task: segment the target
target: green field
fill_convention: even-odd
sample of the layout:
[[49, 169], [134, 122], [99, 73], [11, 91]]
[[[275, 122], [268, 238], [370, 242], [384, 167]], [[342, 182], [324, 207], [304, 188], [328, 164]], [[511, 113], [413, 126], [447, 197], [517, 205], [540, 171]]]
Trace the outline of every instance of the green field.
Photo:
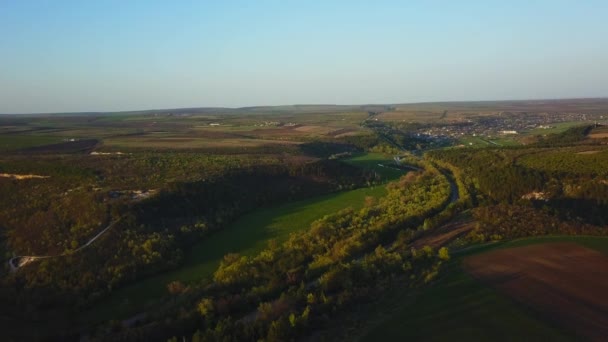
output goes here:
[[563, 132], [570, 128], [577, 126], [582, 126], [591, 124], [591, 122], [574, 121], [572, 122], [565, 122], [549, 124], [550, 128], [545, 129], [537, 128], [525, 133], [535, 135], [539, 135], [554, 134]]
[[466, 146], [475, 147], [483, 147], [494, 146], [482, 138], [475, 136], [464, 136], [458, 139], [458, 143], [462, 144]]
[[[274, 239], [280, 242], [286, 240], [291, 233], [307, 229], [314, 220], [348, 207], [361, 208], [367, 196], [380, 197], [386, 193], [385, 187], [381, 185], [330, 194], [313, 198], [257, 210], [243, 216], [228, 227], [210, 236], [196, 245], [189, 253], [183, 266], [175, 270], [145, 279], [115, 292], [108, 298], [91, 310], [90, 314], [99, 319], [110, 317], [125, 317], [139, 312], [146, 304], [159, 298], [167, 293], [166, 284], [177, 279], [188, 284], [210, 278], [225, 254], [237, 252], [242, 255], [254, 255], [264, 249], [270, 239]], [[387, 180], [393, 180], [402, 175], [403, 171], [377, 166], [378, 163], [389, 164], [392, 160], [378, 154], [363, 154], [344, 161], [363, 168], [373, 168]]]
[[[376, 153], [364, 153], [344, 160], [344, 162], [363, 169], [367, 169], [374, 170], [384, 179], [389, 180], [393, 180], [399, 178], [403, 173], [403, 171], [389, 167], [395, 164], [392, 160], [386, 158], [384, 155]], [[385, 165], [385, 167], [379, 166], [379, 164]]]
[[489, 140], [501, 146], [518, 146], [522, 144], [513, 137], [508, 137], [504, 136], [506, 137], [494, 138]]
[[510, 242], [480, 246], [454, 255], [452, 262], [442, 270], [443, 276], [436, 283], [413, 293], [397, 292], [386, 305], [395, 307], [391, 313], [363, 337], [362, 341], [407, 340], [446, 341], [487, 341], [491, 340], [518, 341], [535, 340], [555, 341], [572, 340], [572, 336], [538, 317], [530, 310], [525, 308], [475, 280], [460, 267], [463, 257], [499, 248], [508, 248], [547, 242], [573, 242], [608, 254], [608, 237], [542, 237], [518, 240]]
[[476, 136], [464, 136], [458, 139], [458, 143], [466, 146], [475, 147], [489, 147], [512, 146], [516, 146], [521, 144], [512, 137], [488, 138], [484, 138]]
[[61, 143], [63, 141], [60, 137], [41, 135], [43, 136], [29, 135], [10, 135], [0, 134], [0, 151], [9, 151], [44, 145], [57, 143]]

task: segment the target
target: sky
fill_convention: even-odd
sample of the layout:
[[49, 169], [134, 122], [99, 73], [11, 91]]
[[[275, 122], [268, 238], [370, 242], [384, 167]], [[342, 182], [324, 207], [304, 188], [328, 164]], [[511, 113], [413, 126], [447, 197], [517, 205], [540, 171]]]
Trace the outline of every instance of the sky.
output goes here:
[[591, 97], [608, 97], [608, 1], [585, 0], [436, 1], [278, 0], [124, 1], [0, 0], [0, 113], [111, 111], [162, 108], [304, 104], [350, 104]]

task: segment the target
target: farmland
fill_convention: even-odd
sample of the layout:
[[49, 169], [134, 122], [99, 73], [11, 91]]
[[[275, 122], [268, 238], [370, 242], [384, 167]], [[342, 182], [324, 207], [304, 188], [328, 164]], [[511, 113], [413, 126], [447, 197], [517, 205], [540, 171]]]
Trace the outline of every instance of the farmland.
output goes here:
[[473, 257], [483, 257], [495, 251], [508, 251], [525, 246], [541, 246], [567, 242], [597, 250], [608, 256], [608, 239], [592, 237], [547, 237], [520, 240], [501, 244], [496, 244], [456, 253], [443, 277], [430, 287], [414, 294], [396, 294], [401, 299], [389, 305], [394, 310], [389, 314], [385, 314], [387, 318], [379, 322], [362, 340], [367, 341], [382, 339], [411, 339], [442, 340], [472, 338], [479, 340], [496, 340], [496, 332], [500, 331], [500, 339], [508, 340], [523, 339], [574, 340], [576, 335], [572, 328], [567, 329], [555, 324], [544, 314], [537, 311], [528, 303], [520, 303], [471, 276], [462, 266], [463, 261]]
[[530, 307], [549, 320], [554, 321], [571, 331], [578, 331], [583, 337], [591, 339], [600, 339], [607, 335], [608, 318], [604, 313], [608, 303], [603, 293], [608, 283], [608, 278], [597, 271], [608, 268], [608, 256], [570, 243], [553, 243], [505, 249], [467, 258], [464, 263], [466, 271], [480, 281], [490, 285], [514, 300]]
[[[603, 101], [567, 103], [510, 102], [360, 106], [300, 106], [180, 109], [117, 113], [87, 113], [0, 117], [0, 174], [0, 218], [3, 257], [49, 255], [12, 270], [6, 265], [0, 286], [0, 302], [9, 334], [18, 339], [72, 339], [83, 336], [112, 340], [184, 337], [205, 339], [296, 340], [319, 336], [340, 340], [352, 330], [363, 339], [487, 339], [495, 330], [503, 330], [505, 338], [569, 340], [576, 326], [548, 324], [543, 312], [520, 303], [523, 297], [503, 289], [482, 275], [468, 273], [462, 265], [468, 257], [491, 257], [486, 253], [552, 239], [575, 242], [593, 248], [605, 248], [608, 188], [605, 179], [606, 139], [601, 137], [603, 127], [588, 122], [602, 117]], [[536, 253], [547, 260], [558, 253], [550, 249]], [[529, 127], [514, 134], [499, 132]], [[510, 259], [526, 254], [515, 249]], [[91, 237], [100, 236], [88, 246]]]
[[133, 342], [502, 341], [608, 341], [608, 48], [606, 44], [608, 1], [506, 1], [490, 4], [480, 1], [165, 1], [0, 1], [0, 342]]
[[39, 136], [17, 135], [0, 135], [0, 151], [8, 151], [32, 147], [37, 146], [46, 145], [56, 143], [60, 143], [61, 139], [56, 137], [46, 136]]

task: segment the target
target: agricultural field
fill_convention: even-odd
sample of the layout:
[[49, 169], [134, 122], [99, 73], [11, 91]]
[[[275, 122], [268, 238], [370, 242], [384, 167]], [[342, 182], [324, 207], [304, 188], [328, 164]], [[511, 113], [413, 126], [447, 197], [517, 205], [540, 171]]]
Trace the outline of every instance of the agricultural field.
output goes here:
[[59, 143], [63, 140], [61, 138], [49, 136], [25, 135], [20, 135], [0, 134], [0, 152], [5, 152], [28, 148], [57, 143]]
[[[368, 332], [362, 341], [415, 339], [434, 340], [450, 340], [473, 339], [483, 341], [488, 340], [514, 340], [523, 339], [564, 341], [577, 340], [577, 335], [581, 333], [580, 326], [573, 322], [556, 324], [551, 314], [544, 311], [550, 309], [532, 299], [551, 292], [554, 285], [559, 285], [561, 281], [547, 283], [548, 277], [536, 282], [536, 295], [527, 290], [522, 293], [533, 297], [519, 298], [510, 295], [509, 279], [521, 279], [498, 274], [492, 276], [484, 274], [482, 279], [477, 279], [476, 271], [467, 271], [473, 262], [480, 267], [493, 268], [498, 272], [507, 272], [509, 268], [527, 265], [558, 265], [566, 267], [562, 271], [571, 276], [583, 271], [585, 277], [592, 277], [591, 281], [582, 283], [578, 281], [573, 285], [577, 295], [592, 295], [581, 286], [601, 286], [608, 280], [597, 268], [587, 264], [588, 269], [581, 269], [576, 266], [584, 257], [598, 258], [604, 262], [608, 259], [608, 238], [586, 237], [547, 237], [518, 240], [511, 242], [484, 246], [455, 253], [443, 276], [433, 285], [414, 294], [400, 295], [400, 299], [390, 307], [395, 310]], [[581, 249], [583, 254], [576, 254], [575, 264], [565, 264], [551, 258], [568, 258], [568, 254], [549, 249], [560, 248], [565, 244], [574, 254]], [[486, 259], [504, 252], [510, 253], [508, 267], [494, 262], [486, 262]], [[535, 256], [519, 253], [519, 248], [533, 248], [541, 253]], [[605, 326], [599, 325], [592, 329], [583, 329], [582, 334], [601, 331]], [[584, 305], [585, 301], [579, 301], [571, 305]], [[566, 310], [569, 314], [576, 315], [576, 310]], [[541, 277], [535, 270], [531, 277]], [[559, 276], [554, 272], [549, 272], [550, 276]], [[518, 257], [517, 262], [512, 261], [513, 256]], [[603, 316], [595, 314], [598, 320]], [[491, 283], [497, 283], [498, 289]]]
[[604, 125], [605, 126], [596, 127], [591, 130], [588, 136], [592, 139], [604, 139], [608, 138], [608, 127]]
[[388, 112], [384, 112], [376, 116], [378, 120], [390, 122], [430, 122], [437, 121], [443, 118], [443, 111], [411, 111], [401, 110], [400, 108], [396, 108], [396, 110]]
[[289, 145], [309, 141], [313, 139], [365, 134], [358, 125], [368, 114], [364, 112], [328, 112], [323, 114], [306, 112], [266, 114], [262, 111], [243, 114], [226, 114], [222, 115], [202, 113], [155, 113], [113, 114], [93, 115], [87, 119], [77, 116], [31, 117], [27, 119], [8, 117], [0, 118], [0, 123], [5, 122], [0, 133], [0, 149], [13, 150], [72, 139], [80, 140], [94, 138], [104, 142], [100, 146], [101, 151], [108, 150], [113, 151], [134, 149], [138, 150], [163, 149], [209, 149], [220, 150], [224, 147], [229, 148], [241, 147], [241, 149], [254, 148], [266, 145]]
[[581, 126], [580, 120], [571, 122], [556, 123], [546, 126], [549, 128], [538, 128], [531, 130], [527, 133], [531, 135], [543, 135], [561, 133], [572, 127]]
[[465, 259], [464, 266], [467, 272], [480, 281], [491, 286], [515, 301], [531, 307], [541, 315], [573, 332], [577, 332], [583, 337], [593, 340], [602, 338], [608, 334], [608, 318], [604, 314], [608, 305], [608, 299], [603, 295], [608, 283], [608, 277], [598, 270], [608, 269], [608, 256], [572, 243], [549, 243], [543, 244], [498, 250]]

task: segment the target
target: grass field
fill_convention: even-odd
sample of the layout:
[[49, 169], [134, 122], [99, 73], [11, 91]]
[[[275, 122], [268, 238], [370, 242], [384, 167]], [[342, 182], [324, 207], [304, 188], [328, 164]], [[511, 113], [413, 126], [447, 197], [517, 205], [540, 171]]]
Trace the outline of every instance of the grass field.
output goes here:
[[516, 303], [512, 300], [475, 280], [461, 268], [462, 259], [467, 256], [501, 248], [508, 248], [548, 242], [573, 242], [598, 251], [608, 254], [608, 238], [592, 237], [541, 237], [496, 244], [481, 246], [453, 255], [453, 260], [442, 271], [443, 276], [434, 284], [413, 293], [406, 294], [399, 292], [386, 304], [397, 307], [361, 339], [365, 341], [395, 340], [456, 341], [464, 340], [485, 341], [502, 341], [531, 340], [564, 341], [576, 339], [559, 327], [553, 326], [542, 319], [534, 312]]
[[8, 135], [0, 134], [0, 151], [10, 151], [32, 147], [44, 145], [48, 144], [61, 143], [62, 141], [61, 137], [51, 136], [23, 135]]
[[[257, 210], [243, 216], [228, 227], [210, 236], [196, 245], [189, 253], [183, 266], [175, 270], [145, 279], [115, 292], [108, 298], [88, 313], [99, 320], [111, 317], [125, 317], [139, 312], [149, 303], [168, 293], [165, 285], [172, 281], [177, 280], [187, 283], [197, 282], [212, 276], [224, 255], [237, 252], [242, 255], [254, 255], [264, 249], [270, 239], [285, 241], [291, 233], [307, 229], [314, 220], [348, 207], [361, 208], [367, 196], [380, 197], [386, 193], [385, 187], [381, 185], [372, 187], [334, 193], [309, 199]], [[403, 171], [378, 166], [379, 163], [389, 164], [392, 160], [377, 154], [361, 154], [345, 161], [363, 168], [372, 168], [383, 175], [385, 180], [393, 180], [402, 175]]]
[[458, 139], [458, 143], [462, 144], [466, 146], [475, 147], [488, 147], [511, 146], [516, 146], [521, 144], [513, 138], [507, 137], [494, 138], [490, 139], [476, 136], [464, 136]]
[[[399, 178], [403, 173], [404, 171], [389, 167], [395, 163], [391, 160], [386, 158], [384, 155], [376, 153], [365, 153], [343, 160], [345, 162], [354, 166], [364, 169], [374, 170], [383, 177], [383, 179], [391, 180]], [[385, 167], [379, 166], [379, 164], [385, 165]]]
[[591, 122], [574, 121], [572, 122], [566, 122], [556, 123], [550, 124], [551, 128], [544, 129], [540, 128], [531, 130], [526, 134], [539, 135], [554, 134], [563, 132], [570, 128], [577, 126], [589, 125]]
[[515, 138], [504, 136], [505, 137], [494, 138], [489, 140], [501, 146], [517, 146], [522, 144], [515, 139]]

